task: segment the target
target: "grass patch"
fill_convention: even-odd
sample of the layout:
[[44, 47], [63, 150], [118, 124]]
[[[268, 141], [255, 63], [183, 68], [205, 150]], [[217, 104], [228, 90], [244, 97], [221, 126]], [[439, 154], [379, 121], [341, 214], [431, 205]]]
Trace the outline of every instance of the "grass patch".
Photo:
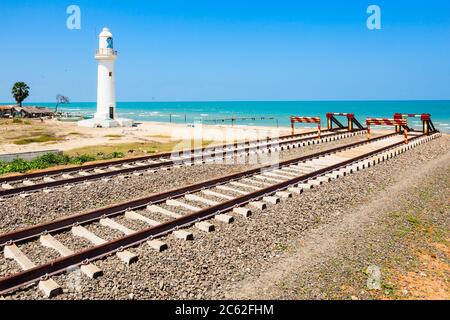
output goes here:
[[389, 216], [393, 219], [397, 221], [396, 228], [394, 231], [397, 236], [403, 238], [412, 232], [414, 232], [420, 229], [424, 229], [426, 225], [426, 222], [421, 220], [419, 216], [411, 214], [404, 212], [395, 211], [390, 213]]
[[429, 201], [432, 196], [432, 192], [428, 189], [424, 189], [426, 190], [421, 190], [420, 193], [420, 199], [423, 201]]
[[280, 289], [285, 290], [289, 289], [290, 285], [289, 287], [289, 284], [283, 281], [277, 284], [277, 285]]
[[57, 137], [54, 135], [45, 134], [35, 137], [31, 137], [19, 139], [14, 141], [13, 143], [17, 145], [25, 145], [33, 143], [39, 143], [50, 142], [54, 142], [64, 140], [61, 138]]
[[277, 249], [275, 250], [283, 251], [283, 252], [288, 250], [289, 248], [290, 247], [286, 244], [279, 243], [277, 244], [276, 244], [275, 248]]
[[[32, 125], [32, 124], [31, 120], [25, 120], [21, 118], [16, 118], [18, 117], [14, 118], [13, 117], [12, 124], [17, 124]], [[4, 124], [8, 124], [6, 123], [8, 122], [4, 123]]]
[[107, 134], [109, 135], [105, 135], [104, 137], [109, 138], [119, 138], [123, 137], [123, 135], [117, 134]]
[[180, 140], [179, 141], [161, 142], [148, 142], [144, 143], [136, 142], [131, 143], [109, 144], [93, 146], [89, 146], [70, 150], [66, 153], [70, 156], [74, 156], [82, 154], [87, 154], [102, 158], [104, 155], [113, 154], [114, 152], [122, 154], [125, 156], [136, 156], [169, 152], [206, 146], [212, 143], [209, 141], [202, 141]]
[[416, 228], [420, 226], [421, 225], [421, 221], [415, 216], [411, 215], [408, 215], [405, 217], [407, 222], [414, 228]]
[[161, 134], [157, 135], [152, 135], [148, 137], [155, 138], [162, 138], [169, 139], [173, 138], [169, 135], [164, 135]]
[[432, 242], [440, 243], [446, 245], [446, 246], [450, 246], [450, 242], [448, 240], [449, 235], [448, 231], [445, 227], [436, 225], [434, 228], [429, 228], [428, 231], [428, 235]]
[[396, 211], [389, 213], [389, 215], [391, 218], [395, 218], [397, 219], [401, 217], [402, 215], [402, 213], [397, 211]]
[[59, 128], [53, 128], [53, 126], [49, 124], [27, 119], [16, 119], [20, 122], [17, 124], [13, 124], [14, 119], [0, 119], [0, 127], [2, 130], [0, 134], [0, 144], [5, 144], [26, 145], [32, 143], [38, 143], [43, 141], [58, 142], [64, 138]]
[[394, 284], [387, 282], [382, 282], [381, 286], [383, 291], [385, 295], [391, 295], [395, 294], [396, 290], [396, 288]]

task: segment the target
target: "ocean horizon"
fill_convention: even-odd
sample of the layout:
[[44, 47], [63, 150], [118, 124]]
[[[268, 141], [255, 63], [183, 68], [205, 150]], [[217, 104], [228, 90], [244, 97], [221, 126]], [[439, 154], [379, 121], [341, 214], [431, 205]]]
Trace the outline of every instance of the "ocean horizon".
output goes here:
[[[291, 125], [289, 119], [291, 115], [300, 116], [320, 116], [322, 120], [322, 126], [326, 126], [326, 112], [341, 112], [354, 113], [356, 118], [363, 123], [367, 117], [385, 117], [392, 118], [394, 113], [430, 113], [434, 124], [439, 131], [450, 133], [450, 100], [428, 100], [389, 101], [384, 101], [213, 101], [191, 102], [117, 102], [117, 112], [120, 117], [133, 119], [138, 122], [143, 121], [169, 122], [178, 123], [231, 124], [231, 121], [221, 119], [240, 118], [251, 118], [246, 120], [237, 120], [234, 124], [238, 125], [259, 126], [278, 126], [283, 127]], [[73, 102], [66, 105], [59, 105], [59, 111], [86, 116], [92, 116], [96, 111], [96, 102]], [[409, 126], [419, 129], [421, 128], [421, 120], [416, 118], [408, 118]], [[34, 105], [55, 108], [55, 102], [36, 102], [34, 103], [24, 103], [24, 105]], [[345, 125], [345, 118], [341, 121]]]

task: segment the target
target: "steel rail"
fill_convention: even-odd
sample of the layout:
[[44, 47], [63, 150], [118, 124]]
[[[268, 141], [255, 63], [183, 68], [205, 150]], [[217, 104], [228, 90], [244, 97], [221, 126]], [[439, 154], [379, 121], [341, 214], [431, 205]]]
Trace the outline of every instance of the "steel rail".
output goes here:
[[[187, 149], [171, 152], [162, 153], [153, 155], [109, 161], [102, 162], [53, 170], [31, 173], [13, 176], [3, 177], [0, 178], [0, 183], [14, 182], [23, 180], [56, 175], [71, 172], [75, 172], [85, 170], [89, 170], [114, 166], [142, 161], [154, 160], [158, 160], [162, 158], [170, 158], [174, 152], [179, 153], [194, 153], [211, 151], [217, 148], [223, 148], [236, 147], [240, 145], [249, 145], [253, 143], [269, 143], [270, 141], [277, 140], [301, 137], [317, 133], [315, 130], [310, 132], [306, 132], [293, 135], [287, 135], [276, 138], [267, 137], [266, 139], [260, 139], [242, 142], [236, 142], [232, 144], [227, 144], [197, 148]], [[327, 130], [322, 131], [337, 131], [342, 129]], [[362, 131], [360, 130], [355, 130], [351, 132]]]
[[397, 135], [395, 132], [390, 134], [371, 139], [353, 143], [312, 154], [281, 162], [275, 165], [267, 165], [237, 173], [209, 180], [188, 186], [141, 198], [102, 208], [89, 212], [70, 216], [47, 223], [40, 224], [35, 226], [6, 234], [0, 236], [0, 247], [10, 243], [19, 243], [37, 237], [42, 233], [59, 231], [69, 228], [74, 225], [87, 223], [98, 219], [123, 213], [125, 211], [135, 209], [150, 204], [154, 204], [166, 199], [180, 196], [189, 193], [212, 187], [216, 185], [228, 182], [278, 167], [284, 166], [317, 158], [362, 145], [391, 137]]
[[[324, 168], [287, 180], [248, 194], [221, 203], [184, 216], [157, 226], [148, 228], [118, 239], [110, 241], [104, 244], [88, 248], [69, 256], [57, 259], [49, 263], [0, 279], [0, 294], [4, 294], [21, 287], [63, 272], [69, 268], [81, 265], [107, 256], [121, 250], [141, 244], [141, 243], [169, 233], [181, 227], [184, 227], [234, 208], [234, 207], [244, 205], [251, 201], [285, 188], [313, 177], [327, 173], [382, 152], [403, 145], [403, 141], [389, 145]], [[421, 138], [422, 134], [411, 139], [411, 141]]]
[[[98, 180], [104, 178], [146, 170], [172, 166], [185, 162], [194, 162], [200, 159], [207, 158], [224, 157], [231, 154], [238, 154], [237, 145], [235, 150], [227, 150], [223, 149], [218, 151], [213, 148], [210, 149], [215, 151], [207, 155], [191, 153], [191, 157], [181, 160], [169, 160], [164, 162], [142, 165], [132, 168], [126, 168], [100, 173], [96, 173], [85, 176], [76, 177], [48, 182], [39, 183], [31, 185], [13, 188], [12, 189], [0, 190], [0, 197], [8, 197], [23, 193], [32, 192], [47, 188], [52, 188], [65, 185], [74, 184], [90, 180]], [[252, 146], [248, 145], [245, 149], [238, 151], [246, 153], [251, 151], [260, 149], [261, 145], [256, 145]], [[282, 143], [283, 144], [306, 142], [315, 138], [312, 137], [310, 138], [302, 138]], [[323, 138], [331, 137], [337, 135], [343, 134], [346, 132], [341, 132], [337, 133], [333, 133], [325, 136]], [[273, 145], [269, 144], [264, 147], [268, 148]], [[352, 132], [365, 131], [363, 130], [356, 130]], [[73, 170], [70, 172], [75, 172], [80, 170]], [[139, 161], [133, 160], [134, 163]], [[157, 158], [161, 158], [160, 154]]]

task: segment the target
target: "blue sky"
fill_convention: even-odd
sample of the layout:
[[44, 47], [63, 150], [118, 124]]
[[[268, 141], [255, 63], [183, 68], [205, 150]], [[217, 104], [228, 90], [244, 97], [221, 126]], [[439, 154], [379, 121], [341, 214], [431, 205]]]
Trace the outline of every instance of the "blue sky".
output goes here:
[[[114, 34], [114, 44], [119, 53], [117, 64], [117, 100], [123, 101], [283, 100], [353, 100], [450, 99], [450, 0], [413, 1], [389, 0], [303, 1], [223, 0], [75, 1], [47, 1], [1, 0], [0, 5], [0, 42], [2, 46], [0, 53], [0, 101], [11, 101], [10, 92], [12, 84], [18, 80], [27, 82], [31, 88], [30, 102], [53, 101], [57, 92], [67, 95], [74, 101], [96, 101], [96, 62], [93, 56], [98, 42], [97, 37], [102, 27], [108, 26]], [[372, 31], [366, 28], [367, 7], [372, 4], [380, 6], [382, 13], [382, 30]], [[74, 3], [81, 8], [81, 30], [68, 30], [66, 8]]]

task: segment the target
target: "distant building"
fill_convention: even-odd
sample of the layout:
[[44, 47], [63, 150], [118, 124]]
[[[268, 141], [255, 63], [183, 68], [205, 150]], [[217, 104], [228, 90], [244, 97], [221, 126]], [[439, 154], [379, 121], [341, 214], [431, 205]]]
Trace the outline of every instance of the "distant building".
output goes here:
[[51, 109], [43, 107], [32, 106], [26, 107], [22, 107], [14, 106], [13, 109], [13, 116], [15, 116], [25, 118], [32, 118], [49, 117], [53, 117], [55, 112]]
[[3, 106], [0, 106], [0, 117], [4, 118], [8, 118], [13, 116], [14, 112], [14, 105], [7, 105]]

